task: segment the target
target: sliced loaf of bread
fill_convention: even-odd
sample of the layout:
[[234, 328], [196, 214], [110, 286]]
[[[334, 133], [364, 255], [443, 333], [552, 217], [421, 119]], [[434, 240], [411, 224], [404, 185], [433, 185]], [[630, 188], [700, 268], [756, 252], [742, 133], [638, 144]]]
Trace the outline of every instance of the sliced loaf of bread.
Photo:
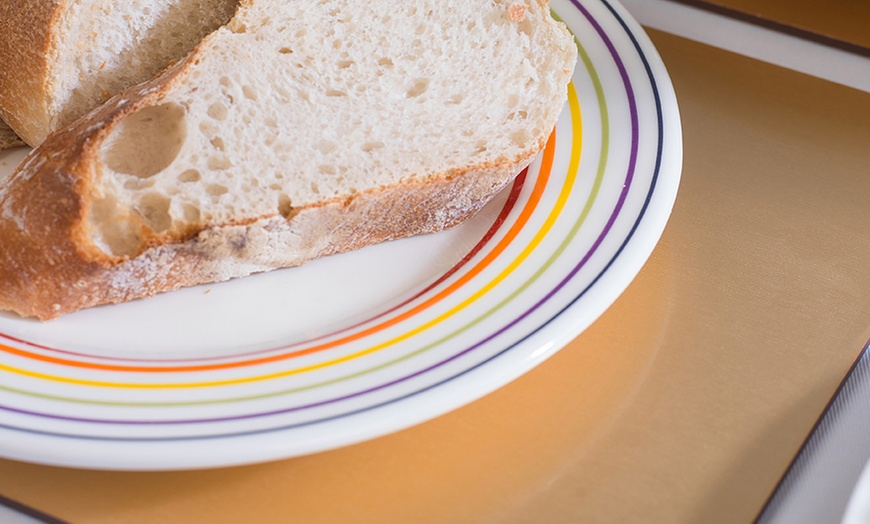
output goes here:
[[0, 116], [28, 145], [37, 146], [51, 132], [70, 123], [127, 87], [150, 79], [174, 61], [183, 57], [206, 35], [227, 22], [238, 7], [238, 0], [5, 0], [0, 3]]
[[350, 0], [244, 0], [236, 16], [158, 78], [121, 93], [98, 110], [48, 138], [0, 188], [0, 307], [45, 319], [93, 305], [125, 301], [191, 285], [214, 282], [301, 263], [319, 257], [383, 241], [452, 227], [475, 213], [538, 155], [562, 110], [577, 51], [568, 30], [551, 18], [547, 0], [371, 0], [363, 3]]

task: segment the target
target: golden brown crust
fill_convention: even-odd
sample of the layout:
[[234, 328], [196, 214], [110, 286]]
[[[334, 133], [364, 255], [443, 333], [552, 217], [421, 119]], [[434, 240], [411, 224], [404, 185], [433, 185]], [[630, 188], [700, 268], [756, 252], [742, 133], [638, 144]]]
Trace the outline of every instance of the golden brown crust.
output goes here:
[[27, 144], [39, 144], [44, 137], [44, 129], [48, 129], [47, 92], [47, 60], [52, 43], [52, 36], [59, 14], [66, 0], [19, 0], [0, 2], [0, 89], [0, 116]]
[[[531, 159], [483, 170], [475, 169], [425, 182], [410, 182], [361, 194], [351, 200], [301, 209], [288, 221], [280, 216], [264, 218], [247, 225], [231, 225], [208, 228], [189, 241], [152, 247], [137, 257], [115, 262], [95, 258], [87, 245], [81, 245], [82, 189], [85, 179], [81, 148], [64, 153], [61, 147], [56, 157], [30, 156], [29, 163], [0, 194], [0, 239], [4, 248], [0, 253], [0, 308], [46, 320], [90, 306], [128, 301], [187, 286], [220, 281], [278, 268], [298, 265], [315, 258], [360, 248], [383, 241], [450, 228], [473, 215], [512, 179]], [[55, 202], [54, 206], [31, 205], [36, 201]]]
[[5, 122], [0, 121], [0, 150], [7, 149], [26, 145], [17, 135]]

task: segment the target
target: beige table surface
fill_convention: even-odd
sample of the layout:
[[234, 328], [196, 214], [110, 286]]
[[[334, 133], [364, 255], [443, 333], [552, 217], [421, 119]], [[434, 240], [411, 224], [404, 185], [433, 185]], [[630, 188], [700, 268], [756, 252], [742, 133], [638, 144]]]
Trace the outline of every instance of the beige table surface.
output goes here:
[[171, 522], [518, 522], [748, 522], [758, 514], [870, 336], [870, 95], [661, 33], [650, 32], [674, 80], [683, 119], [686, 152], [683, 181], [671, 222], [653, 256], [628, 290], [600, 320], [552, 359], [508, 386], [453, 413], [396, 434], [335, 451], [267, 464], [217, 470], [167, 473], [129, 473], [82, 471], [0, 461], [0, 493], [70, 522], [106, 523]]

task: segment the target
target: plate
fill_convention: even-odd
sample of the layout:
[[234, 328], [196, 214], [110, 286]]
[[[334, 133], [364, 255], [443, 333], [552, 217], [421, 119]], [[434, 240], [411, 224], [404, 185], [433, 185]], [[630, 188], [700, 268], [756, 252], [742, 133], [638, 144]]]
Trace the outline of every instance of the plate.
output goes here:
[[[577, 336], [611, 305], [637, 274], [661, 236], [676, 197], [682, 162], [681, 130], [676, 100], [667, 72], [648, 38], [621, 6], [609, 0], [553, 0], [552, 8], [576, 36], [580, 57], [569, 91], [569, 101], [543, 153], [515, 183], [470, 221], [451, 231], [382, 244], [289, 269], [210, 286], [196, 287], [122, 305], [93, 308], [45, 324], [0, 313], [0, 456], [44, 464], [116, 470], [161, 470], [203, 468], [252, 463], [307, 454], [356, 443], [414, 425], [460, 407], [504, 385], [536, 366]], [[6, 176], [27, 152], [19, 150], [2, 155], [0, 169]]]

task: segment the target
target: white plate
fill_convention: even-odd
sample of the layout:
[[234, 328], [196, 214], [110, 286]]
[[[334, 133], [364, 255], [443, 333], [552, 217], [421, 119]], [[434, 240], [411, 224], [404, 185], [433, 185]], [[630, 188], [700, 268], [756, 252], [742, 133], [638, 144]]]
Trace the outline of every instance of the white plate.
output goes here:
[[[21, 460], [78, 467], [139, 470], [214, 467], [270, 460], [325, 450], [383, 435], [443, 414], [483, 396], [533, 368], [585, 329], [618, 297], [641, 268], [660, 237], [676, 196], [682, 161], [680, 122], [675, 98], [667, 73], [648, 38], [620, 5], [608, 0], [553, 0], [553, 8], [577, 37], [581, 56], [569, 94], [569, 102], [545, 152], [513, 186], [470, 222], [452, 231], [375, 246], [290, 269], [211, 286], [188, 289], [137, 302], [82, 311], [45, 324], [0, 313], [0, 456]], [[19, 151], [0, 157], [2, 174], [8, 174], [24, 153]]]

